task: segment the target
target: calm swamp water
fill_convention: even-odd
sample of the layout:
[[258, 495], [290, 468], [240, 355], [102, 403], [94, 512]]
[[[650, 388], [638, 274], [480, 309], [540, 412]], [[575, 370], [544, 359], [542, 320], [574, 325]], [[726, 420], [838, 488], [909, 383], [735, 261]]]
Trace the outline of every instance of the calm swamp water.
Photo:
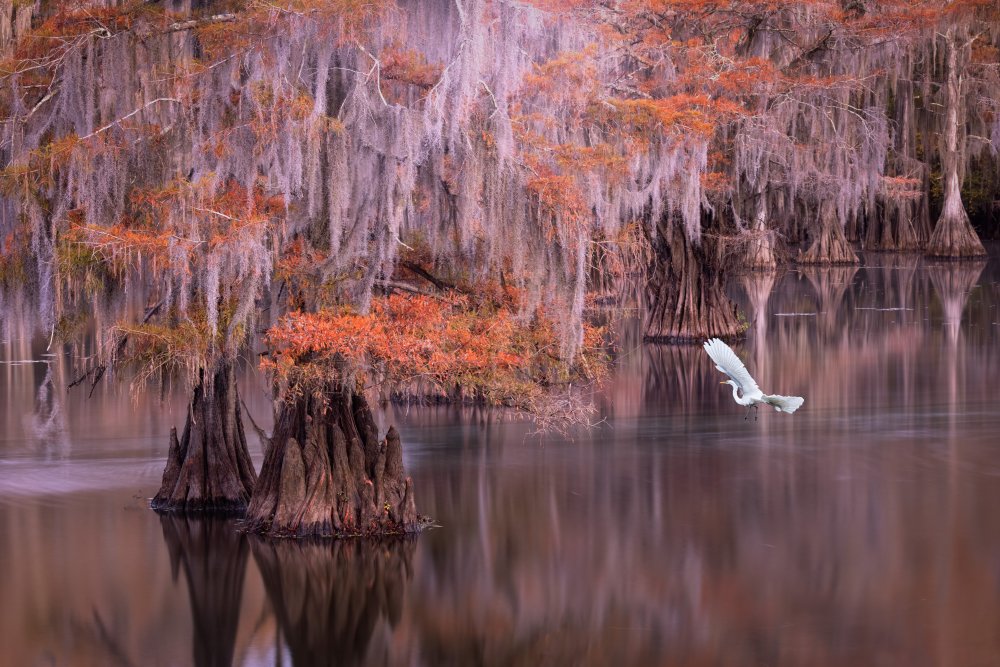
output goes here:
[[[804, 396], [807, 403], [794, 417], [769, 411], [748, 422], [700, 347], [643, 347], [634, 328], [624, 327], [618, 369], [600, 402], [607, 424], [569, 439], [533, 435], [529, 424], [485, 422], [468, 412], [426, 408], [396, 409], [382, 418], [399, 426], [419, 508], [442, 525], [407, 541], [268, 542], [240, 534], [233, 523], [158, 516], [147, 508], [164, 464], [170, 425], [182, 425], [185, 395], [151, 390], [133, 402], [124, 386], [100, 386], [89, 400], [80, 388], [65, 392], [72, 373], [65, 355], [44, 356], [46, 340], [3, 342], [3, 361], [41, 359], [43, 363], [0, 364], [0, 665], [60, 665], [662, 665], [791, 666], [1000, 664], [1000, 280], [998, 261], [947, 265], [896, 255], [870, 255], [864, 268], [807, 269], [735, 279], [730, 289], [752, 326], [749, 339], [735, 347], [765, 391]], [[262, 379], [247, 368], [240, 386], [253, 416], [266, 423], [269, 407]], [[257, 465], [261, 446], [250, 438]]]

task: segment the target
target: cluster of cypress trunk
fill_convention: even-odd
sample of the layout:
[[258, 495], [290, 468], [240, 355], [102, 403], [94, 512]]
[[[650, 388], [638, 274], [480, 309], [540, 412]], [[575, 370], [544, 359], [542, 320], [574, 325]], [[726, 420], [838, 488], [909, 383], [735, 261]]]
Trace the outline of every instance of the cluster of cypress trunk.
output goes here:
[[653, 258], [647, 288], [647, 311], [645, 341], [656, 343], [699, 343], [713, 336], [731, 340], [741, 337], [745, 331], [734, 305], [725, 294], [721, 270], [709, 249], [707, 239], [696, 246], [678, 225], [661, 224], [653, 246]]
[[151, 502], [154, 510], [165, 512], [247, 513], [243, 527], [252, 532], [275, 537], [336, 537], [404, 534], [420, 529], [411, 479], [404, 474], [401, 439], [393, 426], [380, 440], [371, 409], [364, 397], [334, 382], [319, 391], [299, 394], [282, 402], [272, 436], [267, 440], [265, 457], [259, 479], [252, 469], [241, 419], [240, 403], [232, 365], [224, 362], [208, 383], [203, 374], [190, 402], [183, 435], [179, 441], [175, 430], [171, 430], [170, 448], [160, 490]]

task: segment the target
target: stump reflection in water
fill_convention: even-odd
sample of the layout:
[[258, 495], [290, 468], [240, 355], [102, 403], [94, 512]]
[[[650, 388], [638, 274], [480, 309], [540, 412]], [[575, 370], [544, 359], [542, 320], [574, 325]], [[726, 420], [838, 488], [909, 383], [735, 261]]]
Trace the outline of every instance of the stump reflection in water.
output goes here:
[[[446, 407], [388, 408], [379, 430], [396, 423], [406, 447], [404, 460], [423, 510], [442, 524], [399, 552], [378, 540], [329, 545], [258, 541], [189, 521], [168, 525], [144, 505], [157, 486], [168, 425], [184, 418], [188, 396], [175, 391], [167, 411], [159, 400], [132, 401], [108, 383], [93, 394], [64, 393], [66, 373], [53, 357], [51, 385], [61, 396], [69, 447], [61, 453], [40, 446], [32, 421], [47, 370], [43, 363], [0, 366], [0, 396], [8, 407], [0, 418], [0, 624], [1, 665], [187, 665], [227, 660], [228, 624], [238, 623], [231, 664], [248, 666], [348, 662], [382, 665], [560, 664], [773, 666], [914, 665], [991, 665], [1000, 653], [1000, 550], [999, 417], [992, 390], [1000, 363], [1000, 263], [936, 263], [917, 256], [867, 252], [860, 268], [804, 268], [777, 274], [772, 288], [762, 273], [729, 288], [752, 327], [735, 349], [764, 389], [808, 396], [805, 408], [792, 416], [765, 411], [749, 425], [699, 346], [642, 346], [642, 319], [628, 312], [615, 373], [601, 401], [610, 424], [567, 440], [526, 436], [531, 426]], [[0, 343], [3, 359], [40, 359], [49, 341]], [[270, 396], [243, 374], [239, 384], [255, 416], [269, 413]], [[249, 559], [236, 614], [240, 559]], [[250, 439], [255, 463], [264, 455]]]
[[402, 614], [405, 587], [412, 576], [412, 561], [416, 543], [413, 538], [401, 537], [376, 540], [362, 539], [334, 540], [271, 540], [252, 536], [251, 548], [286, 645], [295, 665], [351, 665], [364, 663], [385, 664], [386, 660], [367, 655], [372, 638], [382, 622], [395, 627]]
[[182, 568], [186, 580], [190, 602], [193, 630], [193, 664], [197, 666], [223, 667], [233, 664], [234, 653], [248, 553], [247, 539], [238, 529], [234, 520], [199, 518], [178, 514], [160, 514], [160, 521], [164, 540], [170, 555], [171, 573], [175, 583]]

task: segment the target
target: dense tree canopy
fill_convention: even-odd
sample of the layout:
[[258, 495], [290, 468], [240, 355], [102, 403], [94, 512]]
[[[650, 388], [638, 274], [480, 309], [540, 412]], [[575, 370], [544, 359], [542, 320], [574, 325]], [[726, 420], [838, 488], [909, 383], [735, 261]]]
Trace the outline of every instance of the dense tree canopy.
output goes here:
[[[102, 358], [88, 370], [91, 383], [121, 361], [138, 365], [137, 388], [150, 378], [181, 370], [196, 388], [191, 411], [208, 415], [172, 439], [176, 464], [162, 498], [191, 499], [189, 468], [225, 441], [230, 480], [217, 482], [244, 505], [252, 486], [231, 366], [248, 346], [263, 345], [285, 405], [340, 393], [486, 402], [522, 409], [551, 424], [589, 418], [570, 390], [603, 376], [602, 334], [585, 316], [596, 297], [643, 295], [647, 340], [670, 342], [742, 335], [745, 325], [724, 293], [723, 278], [734, 270], [773, 269], [779, 262], [855, 263], [857, 242], [872, 250], [917, 250], [952, 259], [984, 254], [967, 212], [973, 209], [982, 230], [995, 232], [1000, 121], [1000, 12], [993, 0], [804, 0], [799, 2], [686, 0], [287, 0], [0, 2], [0, 167], [0, 301], [5, 327], [35, 326], [51, 338], [70, 336], [78, 313], [89, 310], [110, 324]], [[357, 398], [345, 401], [343, 432], [371, 445]], [[307, 451], [312, 422], [287, 416], [287, 435]], [[383, 473], [373, 449], [355, 469], [370, 482]], [[135, 308], [129, 294], [141, 293], [147, 308]]]
[[932, 225], [926, 199], [934, 197], [950, 222], [967, 165], [995, 165], [997, 117], [996, 10], [986, 0], [780, 3], [683, 1], [357, 3], [335, 0], [286, 3], [92, 3], [74, 8], [36, 2], [29, 30], [23, 3], [8, 13], [8, 57], [4, 64], [6, 257], [22, 249], [38, 266], [20, 265], [36, 283], [46, 328], [62, 314], [56, 284], [88, 272], [120, 277], [140, 263], [162, 277], [163, 311], [203, 325], [201, 348], [221, 351], [244, 340], [259, 301], [286, 264], [308, 255], [313, 284], [332, 286], [332, 301], [366, 307], [393, 277], [401, 251], [419, 244], [421, 267], [472, 273], [468, 281], [502, 278], [526, 289], [523, 313], [543, 305], [572, 313], [564, 322], [562, 353], [571, 358], [579, 345], [587, 282], [598, 248], [619, 247], [629, 224], [642, 223], [652, 241], [661, 222], [681, 224], [689, 242], [699, 245], [705, 224], [758, 251], [757, 266], [772, 266], [773, 236], [806, 241], [802, 261], [854, 261], [845, 233], [875, 248], [916, 248], [955, 225]]

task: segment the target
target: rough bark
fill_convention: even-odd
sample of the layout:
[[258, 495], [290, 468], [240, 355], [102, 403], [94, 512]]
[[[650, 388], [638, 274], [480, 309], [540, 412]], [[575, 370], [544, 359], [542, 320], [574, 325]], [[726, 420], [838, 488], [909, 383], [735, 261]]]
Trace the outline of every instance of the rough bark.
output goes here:
[[926, 256], [953, 259], [982, 257], [986, 255], [985, 249], [971, 224], [961, 197], [962, 173], [966, 148], [966, 141], [960, 119], [965, 117], [962, 111], [963, 77], [960, 59], [969, 45], [961, 45], [956, 28], [950, 27], [946, 35], [946, 93], [945, 126], [941, 138], [941, 155], [943, 175], [944, 197], [942, 211], [926, 247]]
[[914, 198], [903, 196], [899, 193], [889, 193], [867, 221], [863, 239], [863, 247], [868, 250], [895, 252], [920, 251], [927, 242], [930, 232], [928, 205], [929, 182], [925, 162], [917, 158], [917, 145], [926, 129], [918, 133], [918, 121], [915, 109], [915, 97], [919, 94], [910, 80], [900, 77], [894, 83], [891, 106], [895, 128], [892, 137], [892, 148], [886, 164], [887, 174], [897, 176], [920, 176], [920, 195]]
[[368, 664], [373, 657], [366, 655], [372, 637], [380, 622], [397, 623], [401, 617], [406, 584], [411, 575], [414, 541], [406, 538], [392, 538], [383, 540], [319, 541], [277, 541], [251, 537], [251, 549], [264, 583], [266, 592], [291, 657], [292, 665], [345, 665]]
[[25, 35], [30, 31], [34, 7], [34, 3], [16, 3], [12, 0], [0, 0], [0, 55], [9, 55], [16, 41]]
[[233, 664], [244, 579], [249, 550], [246, 536], [238, 531], [233, 520], [198, 518], [180, 515], [163, 515], [160, 519], [164, 540], [169, 551], [173, 580], [177, 580], [179, 572], [182, 568], [189, 596], [193, 629], [193, 664], [199, 667], [221, 667]]
[[918, 223], [921, 206], [925, 205], [924, 200], [916, 201], [890, 201], [880, 208], [878, 217], [870, 222], [866, 230], [863, 244], [865, 249], [877, 251], [897, 252], [916, 251], [923, 247], [926, 238], [920, 233]]
[[687, 236], [680, 226], [666, 222], [660, 225], [659, 233], [653, 243], [653, 258], [647, 290], [647, 310], [644, 340], [655, 343], [673, 343], [700, 342], [712, 336], [732, 341], [741, 338], [745, 332], [745, 326], [741, 323], [735, 306], [724, 291], [719, 270], [715, 268], [707, 247], [707, 240], [696, 246]]
[[847, 240], [843, 228], [839, 222], [833, 202], [828, 200], [823, 202], [820, 206], [819, 214], [811, 230], [812, 241], [810, 247], [799, 255], [798, 262], [805, 264], [859, 264], [859, 259]]
[[844, 226], [844, 231], [845, 239], [850, 243], [857, 243], [861, 241], [861, 232], [863, 225], [865, 216], [860, 212], [855, 212], [848, 216]]
[[241, 417], [240, 404], [233, 365], [224, 362], [214, 373], [210, 383], [206, 382], [204, 371], [190, 403], [182, 437], [178, 441], [176, 429], [171, 429], [168, 457], [160, 489], [151, 503], [153, 509], [160, 511], [240, 512], [246, 509], [256, 481], [256, 476], [249, 456]]
[[363, 397], [330, 385], [319, 395], [307, 392], [285, 402], [280, 410], [255, 493], [248, 509], [246, 527], [250, 531], [276, 537], [383, 535], [409, 533], [419, 529], [411, 479], [404, 475], [400, 437], [392, 426], [383, 441], [379, 441], [371, 410]]
[[751, 229], [752, 235], [748, 244], [746, 256], [744, 262], [747, 269], [754, 270], [772, 270], [776, 268], [777, 264], [774, 232], [768, 229], [766, 222], [766, 210], [764, 193], [761, 193], [758, 198], [753, 224]]
[[952, 167], [945, 175], [945, 196], [942, 210], [926, 248], [925, 254], [930, 257], [950, 259], [979, 258], [986, 256], [985, 248], [972, 226], [961, 198], [960, 185], [957, 169]]

